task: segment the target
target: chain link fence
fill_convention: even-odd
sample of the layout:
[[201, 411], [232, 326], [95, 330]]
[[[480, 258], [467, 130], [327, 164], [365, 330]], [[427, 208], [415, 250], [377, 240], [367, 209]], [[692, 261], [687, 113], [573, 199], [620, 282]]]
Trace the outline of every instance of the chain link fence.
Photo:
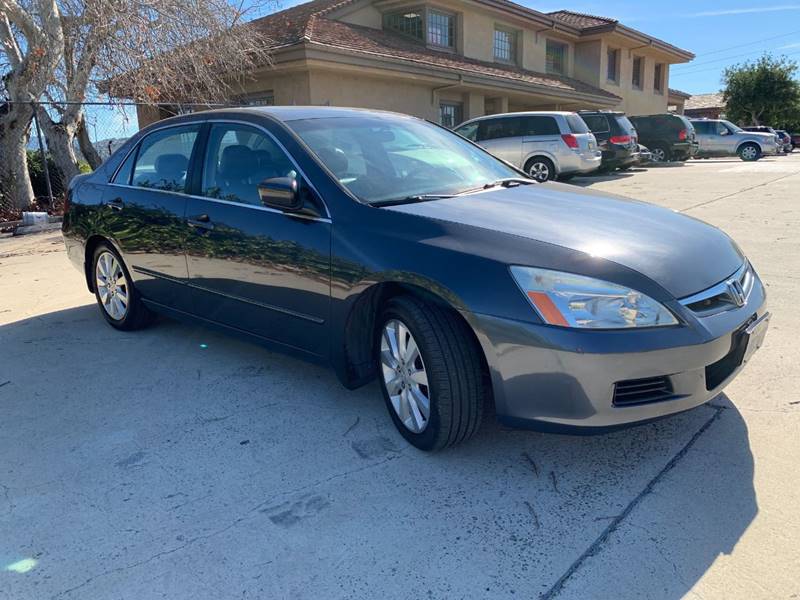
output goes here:
[[[64, 102], [47, 102], [25, 103], [24, 112], [20, 103], [5, 102], [0, 98], [0, 114], [27, 113], [29, 122], [22, 139], [28, 169], [14, 168], [20, 161], [18, 153], [0, 152], [0, 224], [21, 220], [21, 210], [43, 211], [53, 215], [59, 213], [71, 174], [90, 172], [115, 151], [131, 136], [149, 123], [172, 116], [215, 108], [222, 105], [194, 104], [150, 104], [95, 102], [74, 103]], [[0, 148], [8, 148], [10, 143], [17, 140], [3, 140], [1, 136], [18, 135], [13, 129], [0, 128]], [[63, 114], [80, 112], [83, 116], [79, 124], [72, 122], [65, 125]], [[25, 182], [20, 180], [26, 172], [31, 188], [26, 188]], [[70, 142], [64, 142], [65, 131]], [[28, 193], [32, 187], [32, 198]]]

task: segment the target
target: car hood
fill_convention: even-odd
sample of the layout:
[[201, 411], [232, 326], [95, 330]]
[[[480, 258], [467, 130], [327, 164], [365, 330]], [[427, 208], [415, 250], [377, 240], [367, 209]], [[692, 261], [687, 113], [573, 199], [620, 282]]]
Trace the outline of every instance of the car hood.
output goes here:
[[[388, 207], [389, 210], [486, 229], [556, 245], [614, 262], [636, 271], [658, 283], [677, 299], [688, 296], [712, 286], [736, 271], [743, 263], [743, 255], [734, 242], [720, 230], [699, 220], [650, 204], [556, 183], [546, 183], [494, 190], [446, 199]], [[520, 256], [519, 264], [536, 266], [536, 257]], [[509, 243], [505, 237], [497, 243]]]

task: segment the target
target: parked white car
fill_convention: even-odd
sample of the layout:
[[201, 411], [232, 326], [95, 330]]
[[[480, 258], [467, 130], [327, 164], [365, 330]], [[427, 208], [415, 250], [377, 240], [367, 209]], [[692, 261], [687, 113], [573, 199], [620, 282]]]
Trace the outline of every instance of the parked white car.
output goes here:
[[494, 155], [522, 169], [533, 178], [541, 182], [558, 178], [565, 179], [578, 174], [592, 172], [601, 166], [601, 153], [594, 135], [580, 116], [573, 112], [552, 111], [544, 112], [536, 111], [501, 114], [480, 117], [467, 121], [455, 129], [457, 133], [479, 144]]

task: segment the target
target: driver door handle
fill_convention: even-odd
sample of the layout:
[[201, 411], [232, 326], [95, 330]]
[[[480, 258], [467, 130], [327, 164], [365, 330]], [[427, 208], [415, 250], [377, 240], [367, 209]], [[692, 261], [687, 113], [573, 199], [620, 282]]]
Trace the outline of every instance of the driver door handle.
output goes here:
[[189, 226], [197, 229], [208, 230], [213, 230], [215, 225], [211, 222], [210, 217], [206, 214], [201, 214], [188, 218], [187, 222]]
[[124, 205], [122, 198], [118, 197], [109, 201], [107, 205], [110, 208], [118, 211], [123, 209]]

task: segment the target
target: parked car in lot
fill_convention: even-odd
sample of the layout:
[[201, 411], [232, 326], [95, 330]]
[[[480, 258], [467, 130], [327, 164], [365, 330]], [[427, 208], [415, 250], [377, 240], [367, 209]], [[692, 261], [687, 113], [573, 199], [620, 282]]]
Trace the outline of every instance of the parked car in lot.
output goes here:
[[638, 148], [638, 160], [637, 164], [641, 165], [645, 165], [653, 161], [653, 156], [650, 150], [645, 146], [639, 143]]
[[790, 135], [792, 147], [792, 150], [796, 149], [796, 148], [800, 147], [800, 133], [791, 133]]
[[580, 111], [579, 114], [595, 136], [602, 153], [601, 170], [626, 169], [638, 162], [638, 142], [637, 133], [633, 125], [623, 113], [610, 111]]
[[787, 154], [792, 152], [794, 148], [791, 137], [787, 131], [783, 130], [776, 130], [776, 133], [779, 137], [780, 142], [783, 146], [783, 152]]
[[650, 149], [653, 162], [678, 161], [684, 161], [691, 157], [696, 151], [695, 131], [689, 119], [681, 115], [671, 114], [658, 114], [645, 116], [634, 116], [628, 117], [636, 130], [639, 141]]
[[773, 135], [775, 138], [777, 146], [777, 153], [780, 154], [784, 153], [784, 150], [782, 138], [774, 128], [767, 126], [746, 126], [742, 128], [744, 131], [769, 134]]
[[565, 179], [578, 174], [591, 172], [599, 168], [601, 159], [595, 138], [578, 114], [571, 112], [525, 112], [486, 116], [470, 120], [457, 127], [455, 131], [466, 138], [476, 142], [494, 155], [523, 170], [536, 180], [542, 182], [557, 178]]
[[[84, 276], [104, 318], [114, 329], [133, 330], [149, 324], [153, 312], [215, 327], [332, 367], [344, 385], [352, 389], [378, 378], [392, 422], [411, 444], [428, 451], [469, 439], [479, 427], [485, 402], [492, 400], [499, 418], [510, 424], [564, 430], [597, 431], [661, 417], [695, 407], [718, 395], [760, 346], [768, 326], [764, 286], [737, 245], [723, 232], [698, 220], [649, 204], [558, 184], [540, 186], [511, 166], [447, 129], [406, 115], [329, 107], [266, 107], [205, 111], [164, 120], [141, 130], [95, 172], [75, 178], [70, 186], [62, 229], [69, 257]], [[193, 385], [176, 360], [174, 385]]]
[[767, 133], [745, 131], [727, 120], [699, 119], [694, 119], [690, 121], [695, 129], [698, 145], [697, 158], [703, 158], [733, 156], [738, 156], [744, 161], [755, 161], [766, 155], [777, 155], [777, 140], [774, 135]]

